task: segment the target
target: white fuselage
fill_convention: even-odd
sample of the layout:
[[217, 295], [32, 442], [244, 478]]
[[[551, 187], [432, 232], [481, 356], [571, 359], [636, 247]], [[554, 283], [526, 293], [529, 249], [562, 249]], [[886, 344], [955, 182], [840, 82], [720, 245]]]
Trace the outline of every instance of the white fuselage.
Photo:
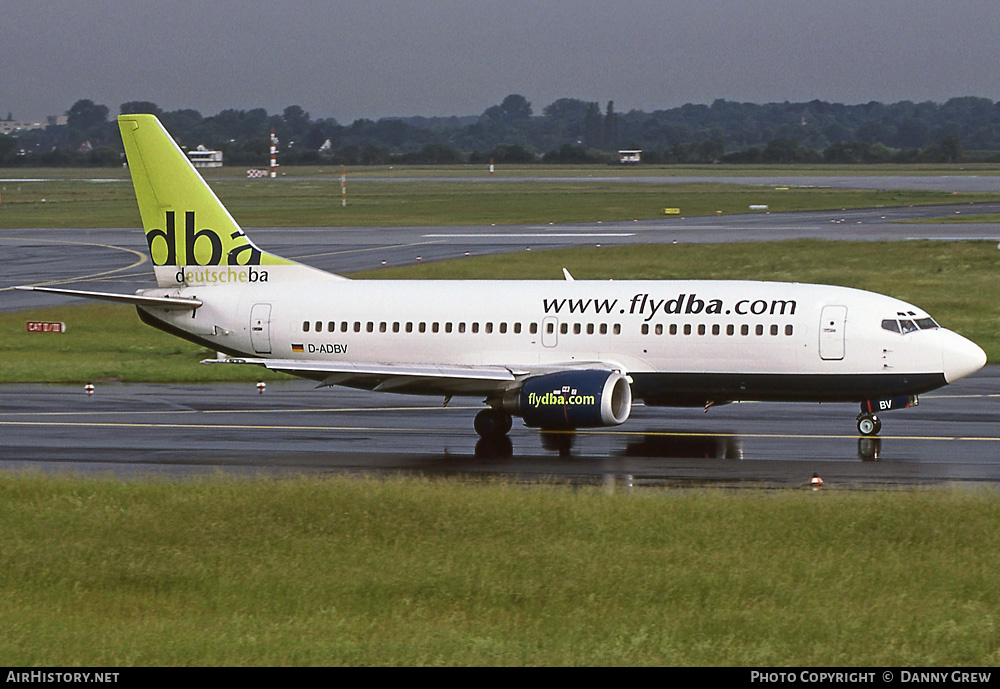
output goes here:
[[740, 399], [860, 400], [886, 394], [916, 394], [939, 386], [979, 368], [981, 349], [956, 334], [935, 325], [903, 334], [882, 327], [885, 320], [927, 321], [928, 315], [911, 304], [879, 294], [838, 286], [748, 281], [404, 281], [335, 280], [163, 290], [163, 294], [198, 297], [205, 305], [196, 311], [145, 310], [157, 319], [220, 351], [249, 357], [403, 365], [503, 366], [515, 371], [534, 372], [601, 362], [633, 377], [636, 395], [654, 404], [692, 404]]

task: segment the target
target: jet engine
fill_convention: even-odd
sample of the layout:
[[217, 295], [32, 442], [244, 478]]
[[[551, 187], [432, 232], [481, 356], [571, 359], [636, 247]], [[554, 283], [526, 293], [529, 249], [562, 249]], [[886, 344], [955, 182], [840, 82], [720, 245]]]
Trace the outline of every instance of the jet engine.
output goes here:
[[561, 372], [528, 378], [519, 390], [511, 391], [504, 400], [504, 410], [511, 414], [521, 416], [526, 426], [555, 430], [619, 425], [627, 420], [631, 411], [632, 397], [629, 377], [617, 372], [602, 370], [578, 370]]

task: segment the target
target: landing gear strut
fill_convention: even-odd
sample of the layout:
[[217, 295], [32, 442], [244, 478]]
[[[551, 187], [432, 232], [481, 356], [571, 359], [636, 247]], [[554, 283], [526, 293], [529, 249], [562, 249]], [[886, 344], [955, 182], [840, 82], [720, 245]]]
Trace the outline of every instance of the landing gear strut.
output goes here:
[[506, 435], [512, 428], [512, 416], [501, 410], [492, 408], [486, 408], [477, 413], [474, 422], [474, 427], [479, 436], [483, 438], [497, 438]]
[[878, 434], [881, 428], [881, 421], [876, 415], [868, 413], [861, 413], [857, 419], [857, 428], [860, 434], [864, 436], [873, 436]]

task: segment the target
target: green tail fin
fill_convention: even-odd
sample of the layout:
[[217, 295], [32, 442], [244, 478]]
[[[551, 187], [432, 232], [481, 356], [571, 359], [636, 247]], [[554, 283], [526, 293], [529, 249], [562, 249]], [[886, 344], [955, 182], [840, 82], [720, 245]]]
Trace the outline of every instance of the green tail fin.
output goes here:
[[336, 277], [263, 251], [250, 240], [154, 115], [144, 114], [120, 115], [118, 120], [148, 245], [159, 287], [205, 285], [238, 282], [259, 282], [262, 271], [266, 282], [272, 270], [260, 271], [257, 267], [293, 266], [299, 270], [278, 270], [288, 278], [301, 271]]

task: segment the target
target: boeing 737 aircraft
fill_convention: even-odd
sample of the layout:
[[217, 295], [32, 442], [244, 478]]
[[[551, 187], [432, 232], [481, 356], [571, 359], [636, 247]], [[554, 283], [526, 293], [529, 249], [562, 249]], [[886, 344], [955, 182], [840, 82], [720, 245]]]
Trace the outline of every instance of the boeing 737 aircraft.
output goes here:
[[486, 407], [475, 416], [475, 430], [486, 438], [506, 435], [516, 415], [529, 427], [556, 429], [613, 426], [628, 420], [634, 399], [648, 406], [710, 406], [745, 400], [861, 403], [856, 429], [865, 436], [880, 432], [879, 413], [916, 404], [917, 395], [965, 377], [984, 366], [987, 356], [976, 344], [940, 326], [919, 307], [887, 296], [838, 286], [750, 281], [590, 281], [567, 279], [555, 281], [402, 281], [350, 280], [270, 254], [251, 242], [154, 115], [122, 115], [118, 119], [158, 287], [129, 295], [35, 287], [30, 289], [134, 304], [142, 322], [229, 356], [225, 363], [260, 366], [316, 380], [323, 386], [343, 386], [400, 393], [482, 397]]

